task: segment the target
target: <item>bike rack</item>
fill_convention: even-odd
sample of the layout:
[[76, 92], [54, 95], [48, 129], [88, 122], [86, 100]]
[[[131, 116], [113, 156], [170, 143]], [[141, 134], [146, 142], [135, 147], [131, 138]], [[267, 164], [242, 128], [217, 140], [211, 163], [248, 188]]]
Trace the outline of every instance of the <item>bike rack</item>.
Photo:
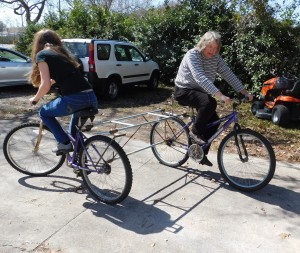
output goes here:
[[[167, 112], [163, 109], [159, 109], [151, 111], [142, 113], [124, 117], [119, 118], [101, 122], [95, 122], [94, 126], [94, 130], [97, 130], [93, 134], [109, 135], [113, 135], [113, 139], [127, 135], [119, 132], [122, 131], [128, 130], [133, 128], [137, 128], [132, 135], [130, 135], [128, 140], [122, 146], [122, 148], [127, 144], [140, 129], [143, 126], [147, 125], [151, 125], [158, 122], [163, 121], [174, 116], [181, 116], [172, 112]], [[112, 124], [116, 125], [108, 131], [97, 131], [99, 127], [107, 124]], [[142, 151], [158, 144], [152, 144], [131, 152], [125, 154], [130, 155]], [[131, 122], [129, 121], [142, 117], [145, 121], [141, 123]], [[153, 119], [149, 119], [150, 116]]]

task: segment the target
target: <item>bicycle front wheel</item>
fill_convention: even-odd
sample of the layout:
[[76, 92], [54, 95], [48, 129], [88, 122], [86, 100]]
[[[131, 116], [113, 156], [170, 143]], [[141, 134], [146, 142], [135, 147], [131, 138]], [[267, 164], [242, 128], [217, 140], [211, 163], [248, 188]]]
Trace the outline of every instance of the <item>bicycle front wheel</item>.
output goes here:
[[81, 170], [81, 175], [86, 186], [93, 196], [105, 203], [110, 204], [115, 204], [124, 200], [129, 194], [132, 184], [132, 171], [130, 163], [126, 154], [119, 144], [109, 137], [100, 135], [96, 135], [89, 138], [85, 142], [85, 147], [87, 151], [86, 153], [84, 149], [81, 149], [79, 159], [81, 166], [88, 170]]
[[218, 165], [221, 173], [225, 180], [232, 186], [243, 191], [255, 191], [260, 189], [267, 185], [274, 175], [276, 164], [276, 158], [272, 147], [266, 138], [260, 134], [249, 129], [241, 129], [234, 132], [234, 131], [228, 134], [221, 142], [218, 151]]
[[57, 145], [57, 142], [50, 130], [44, 126], [40, 133], [40, 123], [26, 123], [16, 127], [10, 131], [4, 139], [3, 148], [4, 155], [9, 164], [15, 169], [22, 173], [33, 176], [43, 176], [54, 172], [61, 167], [65, 159], [65, 155], [58, 156], [50, 150]]
[[188, 148], [191, 143], [189, 137], [188, 129], [185, 128], [185, 123], [181, 119], [174, 117], [154, 123], [152, 127], [150, 134], [150, 142], [153, 153], [156, 158], [163, 164], [172, 167], [177, 167], [185, 163], [189, 159], [188, 152]]

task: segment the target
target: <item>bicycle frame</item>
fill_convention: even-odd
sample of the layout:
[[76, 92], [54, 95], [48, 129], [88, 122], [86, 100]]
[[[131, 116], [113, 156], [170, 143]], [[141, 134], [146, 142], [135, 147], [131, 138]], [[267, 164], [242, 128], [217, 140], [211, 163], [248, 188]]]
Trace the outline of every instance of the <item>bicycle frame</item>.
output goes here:
[[210, 128], [216, 125], [223, 123], [216, 132], [208, 141], [208, 143], [203, 146], [204, 149], [215, 139], [226, 129], [234, 122], [235, 123], [234, 130], [238, 124], [238, 113], [237, 111], [233, 111], [233, 112], [227, 115], [220, 118], [220, 119], [210, 123], [207, 126], [207, 128]]
[[[222, 117], [219, 119], [208, 124], [206, 128], [210, 128], [212, 127], [220, 124], [223, 123], [215, 133], [213, 136], [211, 136], [207, 143], [200, 145], [203, 149], [204, 150], [212, 143], [214, 139], [215, 139], [226, 129], [234, 122], [235, 124], [234, 129], [239, 128], [238, 121], [238, 112], [234, 110], [233, 112], [227, 115]], [[176, 138], [182, 133], [184, 129], [189, 129], [189, 128], [195, 121], [195, 115], [191, 116], [191, 119], [183, 128], [178, 134], [175, 134], [175, 138]]]
[[[92, 144], [92, 146], [99, 156], [98, 162], [96, 163], [94, 162], [84, 144], [84, 142], [87, 138], [81, 131], [77, 125], [76, 128], [76, 134], [75, 139], [69, 132], [65, 131], [67, 135], [68, 135], [70, 140], [73, 144], [74, 150], [72, 155], [68, 154], [67, 155], [67, 160], [70, 165], [74, 168], [91, 172], [96, 172], [99, 174], [107, 172], [105, 166], [100, 166], [99, 168], [99, 163], [103, 158], [103, 156], [107, 150], [109, 146], [106, 148], [102, 154], [100, 154], [98, 150]], [[79, 155], [79, 150], [80, 144], [82, 148], [83, 146], [83, 152], [87, 155], [88, 159], [91, 163], [92, 164], [87, 163], [85, 167], [80, 166], [77, 159], [75, 158]]]
[[[100, 154], [96, 148], [95, 149], [99, 156], [100, 157], [97, 163], [93, 162], [89, 153], [84, 144], [84, 142], [87, 138], [82, 132], [79, 128], [80, 127], [76, 126], [76, 132], [75, 139], [67, 130], [63, 129], [68, 136], [73, 145], [74, 149], [73, 153], [71, 155], [70, 153], [66, 154], [66, 157], [68, 165], [71, 166], [76, 169], [85, 170], [91, 172], [103, 173], [105, 172], [105, 168], [104, 168], [97, 166], [99, 162], [103, 157], [103, 156], [107, 149], [104, 151], [102, 155]], [[77, 159], [76, 159], [79, 154], [80, 148], [80, 146], [83, 147], [84, 152], [87, 156], [89, 160], [92, 163], [91, 166], [88, 164], [84, 167], [80, 166]], [[42, 134], [43, 124], [41, 120], [40, 125], [39, 132], [34, 150], [36, 152], [42, 139]]]
[[74, 149], [73, 153], [71, 156], [68, 152], [67, 157], [67, 162], [75, 168], [85, 170], [92, 171], [92, 170], [86, 167], [83, 167], [79, 165], [77, 160], [76, 159], [79, 153], [79, 145], [81, 145], [84, 149], [84, 151], [89, 158], [90, 160], [90, 156], [84, 145], [84, 140], [88, 138], [80, 131], [78, 127], [76, 127], [76, 134], [75, 138], [68, 132], [64, 130], [68, 136], [73, 145]]
[[[210, 128], [219, 124], [223, 123], [218, 129], [215, 133], [215, 134], [211, 136], [207, 143], [200, 145], [204, 151], [225, 129], [227, 129], [233, 122], [235, 123], [233, 128], [235, 135], [235, 141], [237, 149], [238, 154], [241, 161], [245, 162], [248, 161], [248, 153], [245, 147], [244, 141], [241, 137], [239, 143], [236, 133], [237, 130], [240, 129], [240, 125], [238, 123], [238, 113], [235, 109], [237, 104], [234, 104], [232, 113], [229, 114], [222, 117], [218, 120], [212, 122], [208, 124], [206, 128]], [[191, 116], [191, 121], [183, 128], [189, 127], [195, 120], [195, 115]], [[240, 144], [241, 142], [242, 148], [244, 152], [244, 158], [242, 153], [241, 151]]]

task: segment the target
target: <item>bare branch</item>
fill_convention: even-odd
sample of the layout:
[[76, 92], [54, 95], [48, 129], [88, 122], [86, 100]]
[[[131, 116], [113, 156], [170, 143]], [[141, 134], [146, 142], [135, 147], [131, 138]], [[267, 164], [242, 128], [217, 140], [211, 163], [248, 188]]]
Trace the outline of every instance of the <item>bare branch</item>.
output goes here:
[[[13, 10], [16, 15], [21, 15], [21, 16], [25, 15], [25, 19], [27, 24], [33, 23], [37, 23], [40, 19], [43, 13], [45, 5], [47, 0], [0, 0], [0, 3], [11, 5]], [[36, 18], [32, 19], [32, 15], [36, 16], [34, 17]]]

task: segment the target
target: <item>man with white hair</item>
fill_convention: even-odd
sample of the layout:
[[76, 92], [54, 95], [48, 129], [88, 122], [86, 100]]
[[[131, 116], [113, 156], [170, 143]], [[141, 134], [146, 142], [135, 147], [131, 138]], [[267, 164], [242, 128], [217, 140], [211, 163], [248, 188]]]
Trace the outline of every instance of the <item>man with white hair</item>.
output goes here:
[[[198, 44], [187, 52], [183, 58], [178, 71], [175, 81], [175, 90], [174, 95], [179, 104], [196, 108], [197, 112], [195, 123], [193, 124], [190, 136], [196, 143], [201, 144], [205, 143], [216, 131], [218, 129], [219, 125], [206, 129], [207, 124], [220, 118], [219, 117], [216, 112], [217, 103], [215, 97], [227, 104], [231, 104], [231, 99], [223, 94], [214, 84], [217, 74], [236, 90], [238, 92], [248, 97], [250, 101], [254, 98], [244, 87], [241, 82], [231, 70], [219, 54], [221, 46], [221, 37], [219, 33], [215, 31], [207, 31], [201, 38]], [[212, 164], [207, 158], [209, 147], [204, 151], [205, 155], [203, 159], [200, 163], [203, 165], [212, 166]]]

